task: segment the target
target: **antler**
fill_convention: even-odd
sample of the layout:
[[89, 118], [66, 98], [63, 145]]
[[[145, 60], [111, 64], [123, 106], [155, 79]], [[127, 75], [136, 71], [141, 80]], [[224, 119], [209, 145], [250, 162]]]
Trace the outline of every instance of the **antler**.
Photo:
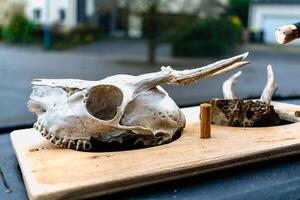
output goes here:
[[277, 84], [276, 84], [273, 70], [271, 65], [268, 65], [267, 68], [268, 77], [267, 83], [261, 95], [260, 100], [261, 101], [266, 102], [264, 103], [270, 104], [272, 97], [277, 88]]
[[233, 93], [233, 87], [240, 76], [241, 76], [242, 72], [240, 71], [236, 73], [230, 77], [225, 81], [224, 80], [223, 87], [222, 85], [223, 91], [224, 99], [234, 99], [236, 98], [234, 94]]
[[162, 67], [160, 72], [150, 73], [139, 76], [140, 80], [139, 82], [140, 88], [152, 88], [156, 86], [161, 84], [180, 85], [186, 85], [194, 83], [200, 79], [213, 76], [235, 69], [240, 68], [250, 63], [251, 62], [243, 60], [248, 56], [248, 52], [228, 59], [221, 60], [209, 65], [195, 69], [179, 71], [175, 70], [170, 67]]

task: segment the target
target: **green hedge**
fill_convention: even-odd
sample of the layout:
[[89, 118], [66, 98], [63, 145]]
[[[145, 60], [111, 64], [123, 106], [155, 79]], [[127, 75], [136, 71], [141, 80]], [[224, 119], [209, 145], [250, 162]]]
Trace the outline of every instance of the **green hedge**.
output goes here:
[[81, 25], [77, 26], [70, 30], [70, 32], [68, 33], [72, 38], [73, 42], [88, 43], [89, 43], [95, 40], [99, 40], [100, 39], [102, 35], [102, 31], [99, 29], [91, 25], [87, 24], [85, 25]]
[[186, 30], [173, 41], [172, 46], [173, 55], [176, 56], [192, 57], [203, 56], [216, 56], [224, 54], [231, 50], [234, 45], [241, 42], [242, 38], [242, 27], [240, 22], [237, 17], [230, 17], [232, 18], [213, 19], [202, 21], [197, 23], [188, 30]]
[[[57, 24], [53, 24], [51, 28], [51, 49], [55, 49], [60, 50], [68, 49], [76, 46], [91, 43], [91, 42], [100, 40], [102, 36], [102, 31], [97, 28], [94, 26], [86, 24], [87, 25], [79, 25], [69, 30], [65, 30], [59, 25]], [[34, 31], [31, 35], [32, 35], [32, 42], [41, 43], [43, 43], [44, 31], [44, 27], [42, 26], [36, 26], [35, 30]]]
[[[44, 27], [40, 25], [35, 25], [28, 20], [22, 13], [14, 13], [10, 18], [8, 22], [0, 31], [0, 40], [2, 39], [7, 42], [16, 43], [43, 43], [44, 33]], [[54, 24], [51, 28], [51, 48], [56, 49], [65, 49], [73, 47], [77, 45], [86, 44], [101, 39], [102, 33], [99, 29], [91, 25], [79, 25], [65, 32], [62, 27], [58, 24]]]
[[21, 43], [28, 42], [30, 39], [31, 35], [35, 28], [33, 24], [21, 13], [15, 13], [10, 19], [7, 25], [4, 26], [2, 32], [2, 36], [4, 41], [15, 43]]

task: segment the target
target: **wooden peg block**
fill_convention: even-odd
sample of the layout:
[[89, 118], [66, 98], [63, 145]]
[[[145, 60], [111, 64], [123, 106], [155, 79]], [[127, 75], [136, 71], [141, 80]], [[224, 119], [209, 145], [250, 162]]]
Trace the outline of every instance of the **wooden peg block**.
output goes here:
[[204, 139], [206, 138], [210, 138], [211, 136], [211, 104], [208, 103], [204, 103], [200, 105], [200, 138]]

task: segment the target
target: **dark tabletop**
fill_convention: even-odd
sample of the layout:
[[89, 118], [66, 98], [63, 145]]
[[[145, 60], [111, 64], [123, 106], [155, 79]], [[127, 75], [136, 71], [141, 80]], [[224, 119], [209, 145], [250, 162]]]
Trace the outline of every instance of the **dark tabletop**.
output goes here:
[[[165, 183], [159, 184], [104, 197], [106, 199], [195, 199], [225, 199], [231, 200], [238, 199], [290, 199], [300, 199], [300, 156], [285, 157], [287, 158], [269, 161], [221, 171]], [[12, 199], [13, 200], [26, 200], [27, 196], [19, 167], [14, 154], [8, 133], [0, 134], [0, 200]], [[300, 100], [291, 100], [290, 103], [300, 104]]]

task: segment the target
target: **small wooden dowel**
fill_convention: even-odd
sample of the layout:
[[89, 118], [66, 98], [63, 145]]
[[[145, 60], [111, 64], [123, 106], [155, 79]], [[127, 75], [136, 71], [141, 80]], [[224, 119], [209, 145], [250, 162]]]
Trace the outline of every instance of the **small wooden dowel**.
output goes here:
[[211, 104], [207, 103], [204, 103], [200, 105], [200, 138], [204, 139], [212, 137], [211, 136]]

